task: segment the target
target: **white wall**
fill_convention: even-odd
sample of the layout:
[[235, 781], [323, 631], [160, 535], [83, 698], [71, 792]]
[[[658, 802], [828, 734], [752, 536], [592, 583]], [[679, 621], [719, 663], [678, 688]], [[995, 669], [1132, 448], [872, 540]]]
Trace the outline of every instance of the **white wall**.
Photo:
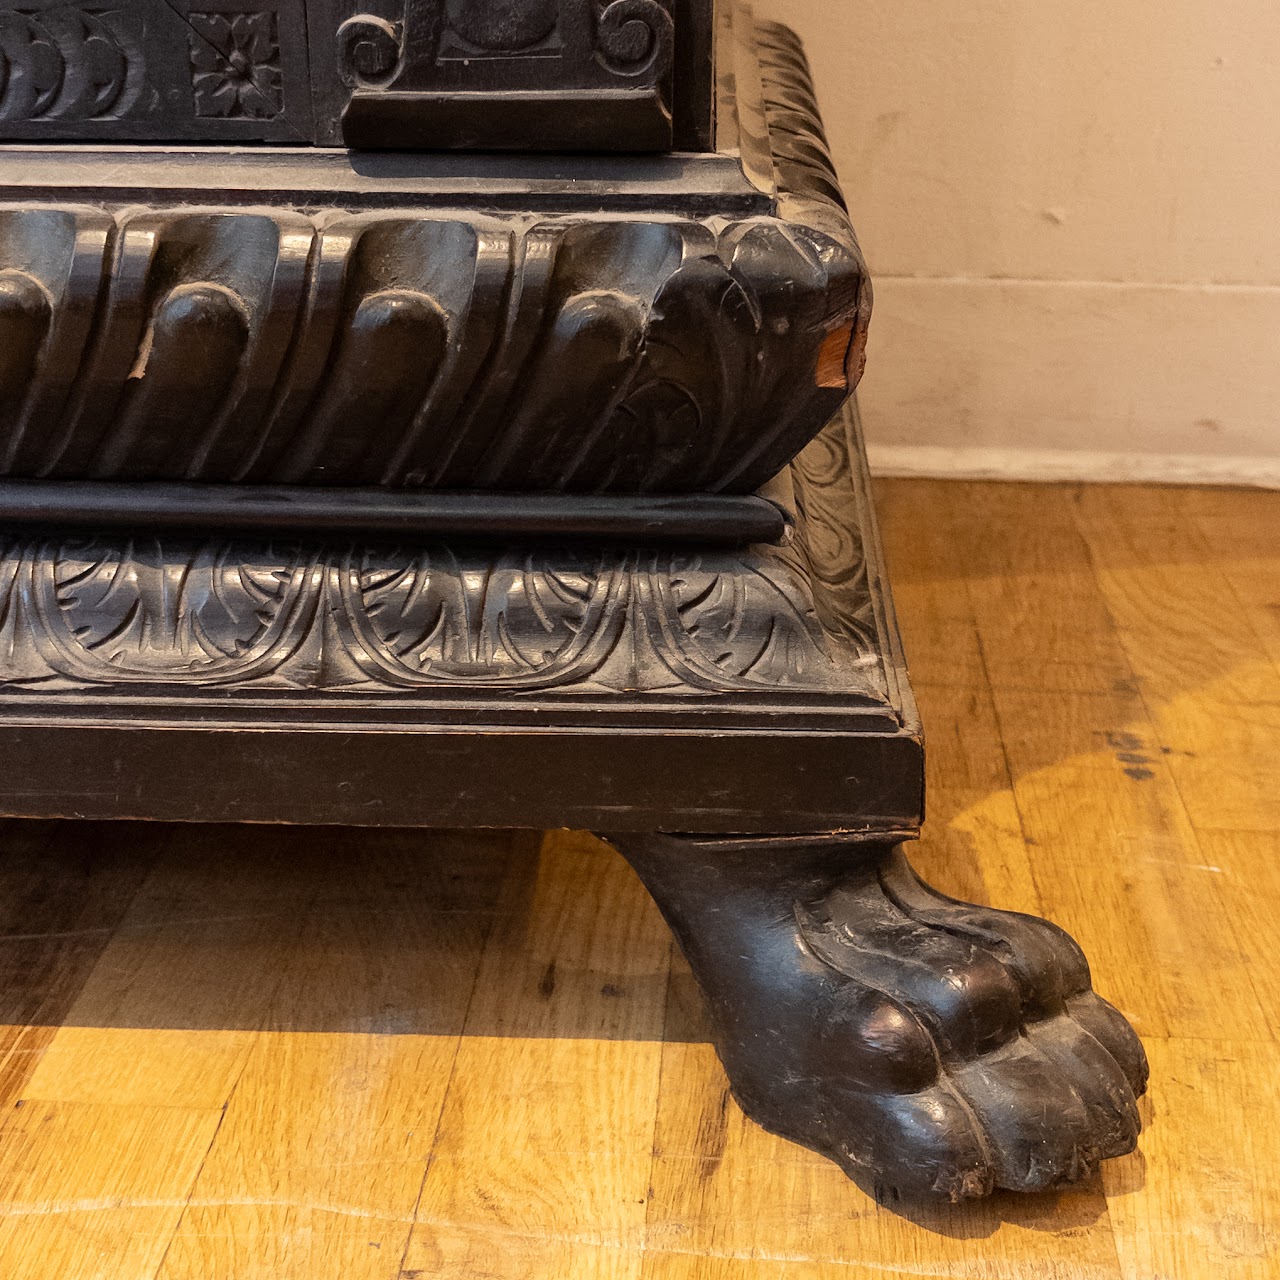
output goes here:
[[1075, 0], [757, 0], [757, 13], [788, 21], [805, 36], [846, 192], [877, 286], [877, 307], [862, 407], [881, 470], [1259, 480], [1280, 484], [1280, 9], [1275, 0]]

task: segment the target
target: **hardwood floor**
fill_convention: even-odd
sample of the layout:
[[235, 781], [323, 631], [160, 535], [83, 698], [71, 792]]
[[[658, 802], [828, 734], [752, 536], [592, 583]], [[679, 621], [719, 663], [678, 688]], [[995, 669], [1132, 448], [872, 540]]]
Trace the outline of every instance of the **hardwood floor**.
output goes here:
[[657, 912], [623, 862], [587, 836], [9, 824], [0, 833], [0, 1272], [1, 1280], [543, 1280], [851, 1280], [863, 1277], [979, 1277], [983, 1280], [1262, 1280], [1280, 1275], [1280, 493], [893, 482], [878, 489], [892, 578], [930, 739], [931, 820], [914, 860], [934, 883], [960, 896], [1048, 915], [1072, 931], [1092, 956], [1097, 984], [1139, 1027], [1154, 1066], [1141, 1151], [1062, 1195], [894, 1213], [878, 1207], [823, 1160], [768, 1136], [741, 1118], [707, 1042], [697, 995]]

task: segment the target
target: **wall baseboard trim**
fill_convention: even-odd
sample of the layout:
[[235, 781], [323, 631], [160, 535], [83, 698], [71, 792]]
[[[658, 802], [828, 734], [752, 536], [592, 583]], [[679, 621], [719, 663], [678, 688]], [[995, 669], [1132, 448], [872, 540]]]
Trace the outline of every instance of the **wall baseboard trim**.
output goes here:
[[868, 454], [872, 473], [883, 477], [1055, 482], [1093, 482], [1231, 486], [1280, 489], [1280, 457], [1243, 457], [1214, 455], [1137, 453], [983, 447], [894, 446], [868, 443]]

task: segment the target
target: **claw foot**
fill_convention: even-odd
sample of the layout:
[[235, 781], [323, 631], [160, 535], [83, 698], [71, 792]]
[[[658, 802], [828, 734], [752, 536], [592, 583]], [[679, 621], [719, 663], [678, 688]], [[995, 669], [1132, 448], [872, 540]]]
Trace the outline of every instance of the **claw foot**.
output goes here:
[[1146, 1086], [1146, 1054], [1123, 1016], [1092, 991], [1087, 961], [1070, 936], [1044, 920], [965, 904], [941, 895], [918, 879], [901, 850], [895, 847], [754, 839], [711, 841], [659, 836], [610, 837], [634, 865], [663, 908], [708, 998], [722, 1060], [743, 1109], [768, 1129], [829, 1155], [884, 1198], [934, 1196], [958, 1201], [1005, 1189], [1034, 1192], [1085, 1179], [1105, 1160], [1133, 1150], [1140, 1126], [1135, 1100]]

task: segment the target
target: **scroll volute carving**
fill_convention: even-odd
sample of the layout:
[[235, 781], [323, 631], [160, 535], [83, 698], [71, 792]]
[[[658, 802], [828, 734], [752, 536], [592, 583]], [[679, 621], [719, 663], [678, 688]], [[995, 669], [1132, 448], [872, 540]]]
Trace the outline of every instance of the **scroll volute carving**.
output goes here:
[[674, 48], [675, 31], [671, 14], [656, 0], [613, 0], [601, 10], [597, 34], [597, 51], [602, 61], [619, 75], [638, 76], [650, 73], [664, 76], [669, 69]]
[[352, 88], [383, 88], [394, 81], [401, 62], [403, 24], [374, 14], [360, 13], [342, 23], [337, 31], [337, 59], [339, 71], [345, 84]]

